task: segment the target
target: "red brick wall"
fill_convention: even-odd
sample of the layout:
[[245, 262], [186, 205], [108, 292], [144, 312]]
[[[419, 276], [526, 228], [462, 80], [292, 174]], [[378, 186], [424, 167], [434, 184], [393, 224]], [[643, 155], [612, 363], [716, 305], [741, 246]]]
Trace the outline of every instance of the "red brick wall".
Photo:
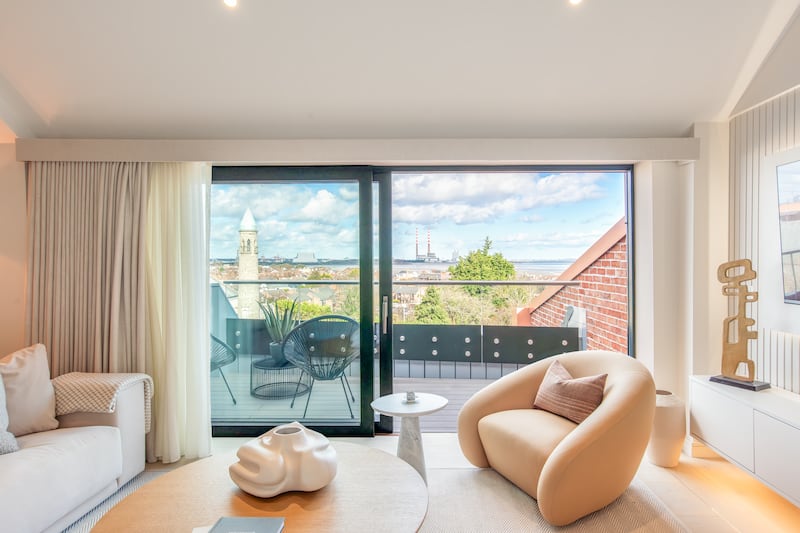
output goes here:
[[573, 279], [582, 282], [580, 286], [563, 288], [543, 304], [532, 312], [531, 326], [560, 326], [565, 315], [565, 306], [570, 305], [584, 308], [586, 312], [587, 349], [595, 349], [616, 351], [624, 353], [628, 352], [627, 338], [628, 334], [627, 263], [627, 248], [625, 236], [603, 255]]

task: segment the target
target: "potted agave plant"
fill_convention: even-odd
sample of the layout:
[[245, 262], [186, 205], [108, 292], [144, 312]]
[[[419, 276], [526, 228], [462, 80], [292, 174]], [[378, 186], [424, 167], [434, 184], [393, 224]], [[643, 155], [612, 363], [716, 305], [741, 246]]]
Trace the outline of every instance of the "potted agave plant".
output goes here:
[[285, 363], [285, 359], [283, 355], [282, 345], [286, 337], [295, 325], [295, 312], [297, 301], [296, 299], [281, 309], [277, 300], [267, 305], [259, 303], [265, 318], [265, 326], [270, 337], [270, 351], [273, 361], [276, 366], [280, 366]]

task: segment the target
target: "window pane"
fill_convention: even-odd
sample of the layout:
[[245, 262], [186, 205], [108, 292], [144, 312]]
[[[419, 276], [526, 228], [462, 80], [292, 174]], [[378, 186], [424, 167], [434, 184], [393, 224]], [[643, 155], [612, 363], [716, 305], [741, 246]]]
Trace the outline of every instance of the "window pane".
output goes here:
[[[234, 358], [215, 368], [212, 360], [212, 422], [216, 425], [272, 425], [297, 420], [309, 425], [359, 425], [359, 391], [358, 322], [360, 318], [359, 280], [358, 181], [298, 180], [289, 182], [269, 181], [254, 183], [213, 183], [211, 193], [211, 332], [219, 341], [219, 350], [233, 352]], [[317, 319], [332, 314], [338, 318]]]
[[392, 345], [394, 390], [438, 393], [452, 399], [445, 411], [420, 420], [424, 431], [456, 431], [456, 416], [463, 399], [498, 377], [553, 354], [585, 348], [627, 352], [627, 310], [626, 171], [578, 171], [506, 172], [501, 169], [469, 172], [397, 172], [392, 174], [393, 268], [393, 318]]

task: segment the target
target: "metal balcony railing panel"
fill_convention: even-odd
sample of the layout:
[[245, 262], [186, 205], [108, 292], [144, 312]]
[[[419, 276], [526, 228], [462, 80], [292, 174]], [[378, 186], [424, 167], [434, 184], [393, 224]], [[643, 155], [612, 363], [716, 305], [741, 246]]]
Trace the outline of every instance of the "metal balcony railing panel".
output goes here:
[[252, 355], [268, 355], [270, 352], [269, 344], [271, 339], [267, 332], [264, 320], [256, 319], [229, 318], [226, 322], [226, 332], [225, 341], [241, 355], [247, 354]]
[[418, 377], [484, 379], [495, 379], [514, 371], [520, 367], [553, 355], [580, 349], [579, 328], [565, 327], [549, 327], [397, 324], [393, 327], [393, 352], [395, 377]]
[[227, 296], [219, 283], [213, 282], [210, 287], [210, 313], [209, 318], [210, 332], [218, 338], [225, 339], [226, 333], [226, 320], [233, 318], [238, 318], [236, 311], [231, 304]]
[[395, 360], [417, 360], [462, 362], [466, 363], [475, 362], [480, 362], [481, 338], [481, 326], [475, 325], [436, 325], [398, 324], [393, 326], [393, 356]]
[[579, 328], [555, 327], [501, 326], [488, 326], [483, 326], [483, 333], [482, 342], [484, 363], [510, 363], [523, 365], [535, 362], [553, 355], [579, 350]]

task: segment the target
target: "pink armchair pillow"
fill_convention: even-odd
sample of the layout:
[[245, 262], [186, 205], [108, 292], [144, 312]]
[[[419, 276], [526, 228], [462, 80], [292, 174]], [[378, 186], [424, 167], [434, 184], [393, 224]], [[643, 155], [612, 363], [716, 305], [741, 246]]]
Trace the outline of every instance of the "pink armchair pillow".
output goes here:
[[580, 423], [588, 417], [602, 401], [607, 374], [574, 378], [559, 361], [555, 360], [548, 368], [535, 398], [533, 408], [541, 409], [566, 418], [576, 423]]

